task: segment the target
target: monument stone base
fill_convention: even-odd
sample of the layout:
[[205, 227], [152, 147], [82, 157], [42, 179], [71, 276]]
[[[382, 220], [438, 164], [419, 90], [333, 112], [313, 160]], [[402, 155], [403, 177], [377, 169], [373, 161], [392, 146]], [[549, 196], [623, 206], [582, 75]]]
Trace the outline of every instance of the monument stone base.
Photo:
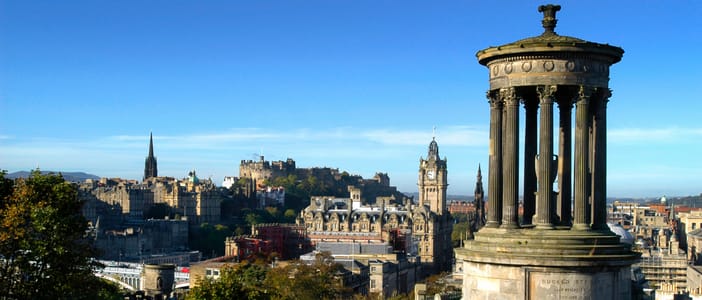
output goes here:
[[463, 299], [585, 299], [631, 299], [631, 279], [630, 266], [638, 259], [639, 254], [631, 251], [630, 246], [619, 243], [619, 237], [610, 232], [558, 230], [529, 230], [484, 228], [475, 235], [475, 240], [466, 241], [464, 248], [456, 249], [456, 256], [463, 269]]

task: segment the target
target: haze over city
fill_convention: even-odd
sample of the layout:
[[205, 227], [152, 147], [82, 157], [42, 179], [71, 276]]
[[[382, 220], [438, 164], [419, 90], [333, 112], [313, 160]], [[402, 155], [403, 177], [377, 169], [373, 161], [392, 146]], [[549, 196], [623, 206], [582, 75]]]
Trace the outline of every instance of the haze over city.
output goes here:
[[[238, 162], [263, 155], [269, 160], [295, 159], [302, 167], [329, 166], [371, 178], [375, 172], [386, 172], [401, 192], [416, 192], [418, 157], [426, 156], [428, 143], [435, 136], [442, 156], [448, 159], [449, 194], [472, 194], [478, 164], [487, 167], [489, 109], [485, 95], [488, 71], [476, 61], [474, 53], [490, 45], [498, 45], [542, 33], [535, 1], [507, 1], [497, 9], [490, 3], [449, 1], [438, 4], [416, 1], [209, 2], [205, 4], [182, 1], [116, 2], [73, 1], [67, 2], [1, 2], [0, 10], [0, 168], [11, 172], [32, 169], [90, 172], [99, 176], [141, 179], [151, 131], [161, 176], [185, 177], [190, 169], [219, 183], [224, 176], [238, 176]], [[608, 106], [608, 193], [610, 197], [679, 196], [699, 194], [702, 163], [698, 156], [702, 145], [700, 69], [699, 53], [702, 4], [694, 1], [664, 2], [616, 2], [595, 1], [565, 3], [569, 8], [558, 13], [558, 34], [621, 46], [625, 51], [622, 61], [613, 66], [609, 85], [614, 91]], [[509, 18], [533, 11], [533, 18]]]

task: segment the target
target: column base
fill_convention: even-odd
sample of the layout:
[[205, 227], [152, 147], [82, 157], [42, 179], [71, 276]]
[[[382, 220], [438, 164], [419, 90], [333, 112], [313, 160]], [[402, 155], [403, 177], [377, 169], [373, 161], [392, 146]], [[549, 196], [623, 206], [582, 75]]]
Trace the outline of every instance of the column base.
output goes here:
[[536, 224], [534, 228], [534, 229], [539, 230], [551, 230], [555, 229], [555, 226], [551, 224]]
[[517, 224], [503, 224], [498, 228], [507, 229], [517, 229], [521, 227]]
[[496, 228], [500, 227], [500, 224], [497, 222], [492, 221], [488, 221], [485, 225], [485, 227], [490, 228]]
[[573, 227], [572, 225], [571, 230], [584, 231], [590, 231], [591, 229], [589, 225], [587, 224], [573, 224]]

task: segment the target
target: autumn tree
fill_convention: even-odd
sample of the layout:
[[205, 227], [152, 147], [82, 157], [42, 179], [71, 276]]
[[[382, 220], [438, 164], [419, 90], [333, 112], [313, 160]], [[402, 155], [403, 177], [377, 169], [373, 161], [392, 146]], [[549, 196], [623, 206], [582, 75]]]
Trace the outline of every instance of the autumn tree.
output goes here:
[[96, 249], [84, 238], [88, 223], [81, 213], [82, 203], [78, 200], [76, 187], [63, 179], [61, 175], [42, 175], [38, 170], [32, 172], [28, 178], [12, 181], [5, 178], [5, 171], [0, 172], [0, 299], [84, 299], [105, 298], [106, 289], [111, 289], [106, 283], [93, 275], [93, 270], [99, 265], [92, 259], [96, 254]]

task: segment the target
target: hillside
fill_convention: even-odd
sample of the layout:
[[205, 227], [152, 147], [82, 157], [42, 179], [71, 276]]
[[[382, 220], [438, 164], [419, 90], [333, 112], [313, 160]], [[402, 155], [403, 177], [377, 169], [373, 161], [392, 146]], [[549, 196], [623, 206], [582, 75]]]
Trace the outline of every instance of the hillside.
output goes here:
[[[81, 182], [87, 179], [100, 179], [100, 177], [95, 175], [82, 172], [72, 172], [50, 171], [41, 171], [42, 174], [53, 173], [61, 173], [65, 180], [73, 182]], [[18, 172], [8, 173], [6, 177], [11, 179], [20, 178], [25, 178], [29, 176], [30, 172], [28, 171], [16, 171]]]

